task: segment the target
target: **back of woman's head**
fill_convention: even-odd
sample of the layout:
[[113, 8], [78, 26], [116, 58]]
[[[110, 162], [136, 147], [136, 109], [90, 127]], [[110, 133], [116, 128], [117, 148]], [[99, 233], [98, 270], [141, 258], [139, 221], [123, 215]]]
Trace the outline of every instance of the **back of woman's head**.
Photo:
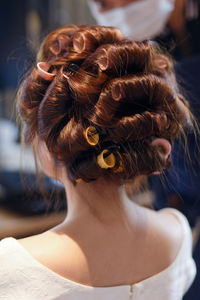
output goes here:
[[119, 183], [140, 175], [148, 175], [156, 171], [161, 171], [170, 167], [170, 157], [163, 160], [162, 147], [151, 145], [153, 138], [164, 138], [172, 144], [175, 138], [179, 136], [190, 117], [187, 101], [180, 95], [173, 72], [173, 65], [171, 59], [162, 53], [157, 45], [151, 41], [135, 42], [125, 39], [121, 32], [116, 28], [95, 26], [66, 26], [49, 34], [41, 46], [37, 59], [37, 64], [21, 85], [18, 95], [18, 110], [24, 125], [24, 134], [25, 142], [32, 143], [36, 137], [45, 142], [49, 151], [53, 156], [56, 162], [66, 166], [66, 170], [70, 179], [74, 182], [80, 178], [88, 182], [101, 177], [109, 178]]

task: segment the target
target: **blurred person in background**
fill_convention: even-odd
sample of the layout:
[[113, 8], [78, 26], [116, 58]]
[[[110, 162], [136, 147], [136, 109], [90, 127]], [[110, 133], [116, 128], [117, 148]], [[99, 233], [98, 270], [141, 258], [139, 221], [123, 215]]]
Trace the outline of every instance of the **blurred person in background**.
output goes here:
[[86, 300], [101, 299], [180, 300], [193, 281], [196, 269], [191, 254], [192, 243], [190, 227], [185, 217], [177, 210], [168, 208], [158, 212], [139, 206], [126, 197], [123, 186], [126, 182], [133, 181], [139, 186], [148, 175], [164, 173], [171, 166], [171, 151], [175, 139], [192, 126], [193, 118], [187, 101], [181, 94], [175, 79], [172, 60], [160, 50], [156, 43], [148, 42], [136, 42], [126, 39], [118, 29], [108, 27], [71, 25], [56, 30], [49, 34], [42, 44], [34, 66], [23, 82], [18, 94], [17, 107], [23, 126], [23, 137], [25, 142], [32, 145], [43, 170], [49, 176], [62, 182], [66, 189], [68, 208], [66, 219], [59, 225], [41, 234], [18, 240], [11, 237], [0, 241], [0, 299], [76, 299]]
[[198, 38], [198, 34], [200, 26], [200, 18], [199, 14], [200, 8], [200, 4], [199, 0], [116, 0], [89, 0], [89, 5], [92, 14], [99, 25], [115, 26], [121, 29], [124, 34], [135, 41], [142, 41], [151, 38], [158, 40], [163, 46], [170, 48], [174, 47], [173, 55], [177, 58], [185, 57], [185, 56], [200, 52], [200, 42]]

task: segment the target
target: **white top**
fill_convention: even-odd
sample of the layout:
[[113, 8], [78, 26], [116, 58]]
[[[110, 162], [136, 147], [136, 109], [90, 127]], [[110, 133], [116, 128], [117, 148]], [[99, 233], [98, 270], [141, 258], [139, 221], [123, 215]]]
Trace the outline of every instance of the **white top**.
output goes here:
[[174, 209], [167, 209], [177, 216], [182, 225], [184, 238], [180, 249], [173, 263], [168, 267], [159, 273], [138, 283], [131, 285], [124, 285], [109, 287], [91, 287], [74, 282], [63, 277], [57, 274], [40, 263], [31, 256], [21, 245], [16, 239], [10, 237], [3, 239], [0, 243], [0, 299], [5, 300], [94, 300], [180, 300], [191, 284], [196, 274], [196, 267], [191, 255], [191, 232], [186, 218], [179, 212]]

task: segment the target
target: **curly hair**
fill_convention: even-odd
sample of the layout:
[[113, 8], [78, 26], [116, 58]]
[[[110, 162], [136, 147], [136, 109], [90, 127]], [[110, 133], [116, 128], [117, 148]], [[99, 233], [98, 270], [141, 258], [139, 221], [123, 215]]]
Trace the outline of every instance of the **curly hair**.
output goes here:
[[[160, 50], [157, 44], [151, 41], [137, 42], [126, 39], [118, 29], [110, 27], [92, 26], [75, 26], [71, 25], [58, 29], [49, 34], [41, 45], [36, 62], [45, 63], [46, 73], [51, 75], [51, 79], [42, 77], [36, 65], [24, 81], [19, 89], [17, 103], [18, 110], [24, 126], [24, 141], [31, 144], [36, 136], [44, 141], [57, 162], [61, 162], [66, 168], [69, 178], [73, 182], [80, 178], [87, 182], [94, 180], [101, 176], [121, 182], [134, 178], [139, 175], [148, 175], [155, 171], [166, 169], [170, 167], [171, 159], [163, 160], [160, 147], [151, 146], [152, 138], [156, 137], [165, 138], [173, 144], [174, 139], [179, 136], [190, 118], [190, 110], [187, 102], [180, 93], [176, 82], [171, 58]], [[104, 149], [114, 154], [115, 160], [114, 166], [107, 168], [100, 168], [97, 159]], [[90, 144], [83, 134], [90, 125], [99, 137], [97, 144]]]

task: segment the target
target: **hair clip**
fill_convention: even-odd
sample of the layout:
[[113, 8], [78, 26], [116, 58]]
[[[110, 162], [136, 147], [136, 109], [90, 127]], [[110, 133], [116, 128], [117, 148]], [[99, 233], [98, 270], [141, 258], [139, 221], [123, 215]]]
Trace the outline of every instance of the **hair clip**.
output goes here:
[[76, 183], [79, 183], [83, 181], [82, 178], [77, 178], [76, 181]]
[[114, 155], [110, 150], [106, 149], [104, 149], [97, 157], [97, 163], [99, 166], [99, 167], [104, 169], [113, 168], [115, 166], [116, 160]]
[[68, 63], [70, 64], [66, 67], [65, 72], [67, 73], [63, 73], [63, 76], [68, 79], [69, 79], [69, 77], [75, 73], [79, 68], [79, 66], [78, 65], [73, 63]]
[[54, 79], [55, 75], [56, 74], [50, 73], [48, 71], [51, 65], [49, 63], [45, 62], [40, 62], [38, 63], [37, 64], [37, 70], [39, 74], [44, 80], [48, 81], [52, 81]]
[[99, 135], [96, 128], [94, 126], [90, 126], [86, 128], [83, 132], [83, 134], [85, 138], [89, 145], [90, 144], [92, 146], [94, 146], [98, 144], [99, 140]]

